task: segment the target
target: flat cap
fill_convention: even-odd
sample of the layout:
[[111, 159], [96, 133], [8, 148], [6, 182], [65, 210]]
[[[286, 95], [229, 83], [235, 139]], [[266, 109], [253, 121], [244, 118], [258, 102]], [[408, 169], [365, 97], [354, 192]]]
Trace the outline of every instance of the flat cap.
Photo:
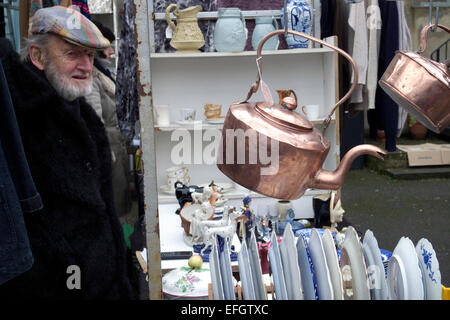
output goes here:
[[77, 10], [60, 6], [54, 6], [37, 10], [33, 17], [31, 29], [31, 34], [37, 34], [52, 33], [58, 35], [68, 42], [85, 47], [100, 50], [104, 50], [110, 46], [110, 42], [102, 34], [95, 24], [83, 15]]

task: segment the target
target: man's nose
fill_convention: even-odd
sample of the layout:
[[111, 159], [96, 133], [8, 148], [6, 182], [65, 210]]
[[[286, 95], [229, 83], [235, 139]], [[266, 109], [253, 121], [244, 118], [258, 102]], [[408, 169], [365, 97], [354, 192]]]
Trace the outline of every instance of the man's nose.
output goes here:
[[91, 56], [87, 54], [82, 54], [79, 59], [78, 68], [83, 71], [88, 72], [89, 72], [92, 70], [93, 60]]

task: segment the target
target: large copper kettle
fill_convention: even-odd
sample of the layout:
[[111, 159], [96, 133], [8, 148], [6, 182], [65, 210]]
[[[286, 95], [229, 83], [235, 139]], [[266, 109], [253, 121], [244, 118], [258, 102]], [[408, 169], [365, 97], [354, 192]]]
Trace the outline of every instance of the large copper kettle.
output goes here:
[[[300, 114], [292, 111], [296, 107], [297, 103], [293, 97], [284, 98], [281, 105], [273, 104], [268, 87], [261, 79], [262, 69], [261, 52], [264, 42], [271, 37], [285, 32], [284, 30], [275, 30], [264, 37], [259, 44], [257, 52], [258, 74], [256, 82], [252, 86], [245, 101], [233, 103], [230, 107], [225, 120], [222, 133], [222, 139], [218, 153], [217, 166], [224, 174], [237, 183], [255, 192], [274, 198], [290, 200], [299, 198], [309, 188], [338, 190], [341, 186], [352, 162], [358, 156], [364, 154], [370, 154], [379, 158], [386, 152], [373, 145], [360, 145], [353, 148], [344, 156], [338, 168], [334, 171], [323, 170], [322, 166], [330, 148], [330, 143], [324, 134], [337, 107], [350, 97], [357, 83], [357, 70], [353, 59], [344, 51], [330, 44], [300, 32], [289, 30], [287, 32], [304, 37], [322, 44], [335, 50], [344, 56], [351, 64], [354, 70], [354, 82], [350, 89], [342, 99], [338, 101], [324, 121], [323, 132], [318, 131], [309, 120]], [[257, 91], [260, 86], [266, 102], [249, 102], [250, 97]], [[272, 159], [277, 158], [276, 165], [261, 158], [261, 154], [270, 154]]]
[[[427, 58], [421, 55], [426, 49], [428, 31], [435, 26], [431, 24], [424, 27], [420, 34], [420, 44], [418, 52], [397, 51], [395, 56], [392, 60], [379, 81], [380, 87], [400, 106], [404, 108], [421, 123], [429, 129], [436, 133], [439, 133], [450, 125], [450, 70], [449, 72], [450, 61], [448, 60], [444, 63], [440, 63]], [[450, 34], [450, 28], [439, 24], [435, 25]]]

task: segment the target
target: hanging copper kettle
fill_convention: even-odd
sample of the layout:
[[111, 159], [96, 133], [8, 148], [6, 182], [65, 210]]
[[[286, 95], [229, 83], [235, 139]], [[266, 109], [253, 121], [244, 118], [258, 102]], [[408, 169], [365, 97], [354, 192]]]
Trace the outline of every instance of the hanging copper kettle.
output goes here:
[[[307, 118], [298, 113], [290, 111], [297, 106], [297, 101], [292, 97], [283, 98], [282, 105], [273, 104], [268, 87], [261, 79], [262, 70], [261, 55], [262, 47], [266, 40], [273, 36], [284, 33], [286, 30], [275, 30], [264, 37], [259, 44], [257, 52], [258, 73], [257, 80], [252, 86], [245, 101], [236, 102], [231, 105], [225, 119], [222, 134], [222, 140], [219, 146], [217, 165], [222, 172], [235, 182], [253, 191], [273, 198], [291, 200], [299, 198], [308, 188], [327, 189], [337, 190], [341, 187], [352, 162], [358, 155], [369, 154], [381, 158], [380, 154], [385, 154], [384, 150], [372, 145], [359, 145], [348, 151], [335, 171], [327, 171], [321, 168], [330, 148], [330, 143], [324, 134], [337, 107], [350, 97], [357, 83], [357, 71], [354, 61], [345, 51], [318, 39], [296, 31], [289, 30], [286, 32], [304, 37], [333, 49], [343, 55], [351, 64], [354, 70], [354, 82], [350, 89], [342, 99], [337, 102], [324, 122], [323, 132], [318, 131]], [[277, 161], [276, 166], [260, 158], [262, 148], [266, 148], [267, 154], [276, 155]], [[247, 102], [258, 89], [260, 85], [266, 102]], [[240, 138], [239, 132], [244, 134], [244, 139]]]
[[[413, 52], [397, 51], [395, 55], [379, 82], [380, 87], [400, 106], [404, 108], [421, 123], [433, 132], [438, 133], [450, 125], [450, 84], [449, 61], [445, 63], [440, 63], [424, 57], [420, 54], [425, 51], [427, 42], [427, 36], [428, 32], [434, 25], [430, 24], [423, 28], [420, 35], [420, 44], [418, 53]], [[436, 26], [450, 33], [449, 28], [438, 24]]]

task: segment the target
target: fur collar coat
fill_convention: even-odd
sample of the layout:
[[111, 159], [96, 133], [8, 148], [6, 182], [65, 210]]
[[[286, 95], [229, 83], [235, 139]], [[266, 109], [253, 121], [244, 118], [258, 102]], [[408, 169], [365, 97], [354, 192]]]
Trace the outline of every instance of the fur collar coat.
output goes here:
[[18, 277], [0, 286], [0, 297], [73, 299], [125, 299], [134, 298], [130, 282], [130, 271], [132, 266], [127, 263], [126, 248], [122, 229], [114, 210], [111, 179], [111, 152], [103, 124], [92, 108], [85, 102], [84, 98], [69, 102], [60, 97], [46, 79], [45, 74], [29, 63], [22, 63], [8, 41], [0, 38], [0, 55], [6, 74], [26, 155], [36, 187], [43, 200], [44, 209], [24, 216], [35, 262], [30, 270]]

